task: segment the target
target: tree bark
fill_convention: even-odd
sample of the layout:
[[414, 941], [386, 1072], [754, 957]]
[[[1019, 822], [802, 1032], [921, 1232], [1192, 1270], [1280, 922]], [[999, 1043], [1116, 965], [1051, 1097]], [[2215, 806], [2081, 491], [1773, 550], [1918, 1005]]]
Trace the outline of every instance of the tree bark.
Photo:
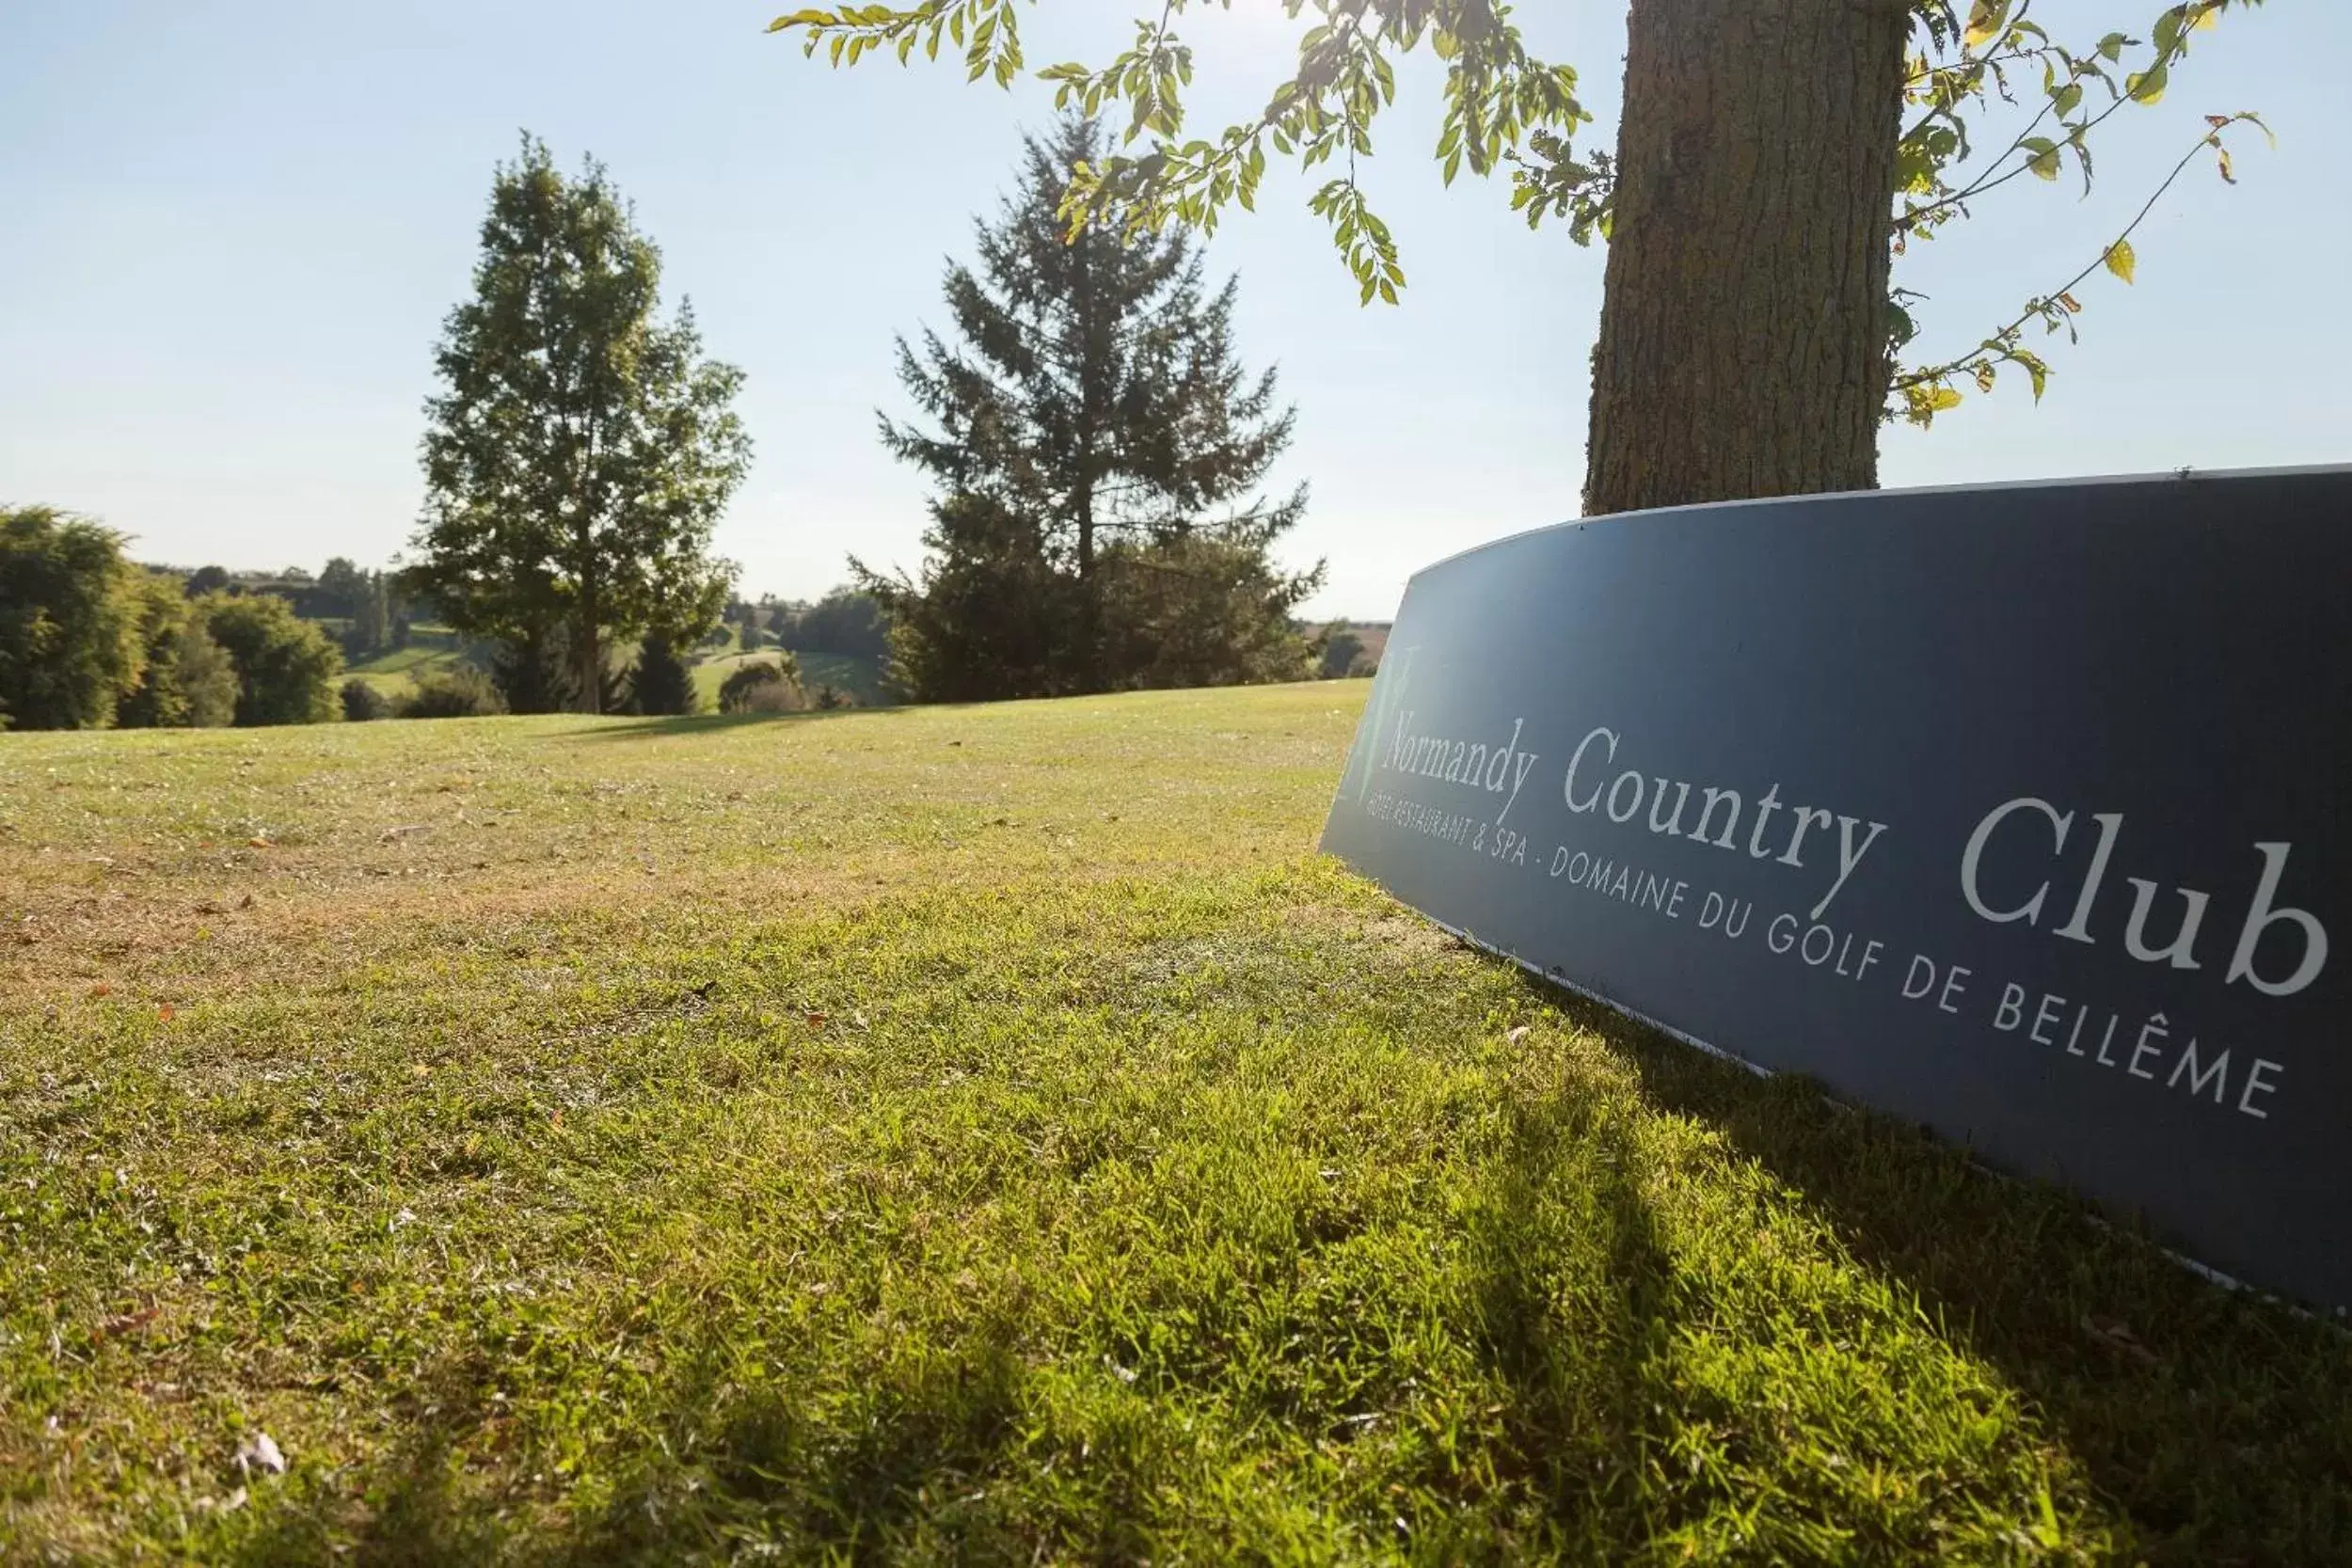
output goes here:
[[1100, 585], [1095, 573], [1095, 491], [1099, 477], [1098, 437], [1107, 420], [1105, 409], [1112, 347], [1097, 317], [1097, 299], [1089, 266], [1099, 235], [1089, 231], [1073, 249], [1079, 342], [1078, 476], [1073, 501], [1077, 538], [1079, 613], [1078, 690], [1089, 694], [1104, 689]]
[[579, 710], [589, 715], [601, 715], [603, 662], [598, 629], [599, 606], [593, 569], [583, 575], [580, 590], [580, 606], [575, 633]]
[[1886, 396], [1890, 214], [1911, 9], [1908, 0], [1635, 0], [1630, 14], [1615, 207], [1594, 378], [1584, 512], [1591, 515], [1684, 503], [1876, 487], [1877, 437]]

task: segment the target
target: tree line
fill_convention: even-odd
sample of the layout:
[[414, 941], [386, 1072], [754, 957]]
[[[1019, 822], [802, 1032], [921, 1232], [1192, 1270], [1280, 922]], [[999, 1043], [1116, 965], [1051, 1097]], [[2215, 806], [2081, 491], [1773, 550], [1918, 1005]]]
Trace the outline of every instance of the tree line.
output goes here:
[[[750, 467], [738, 369], [706, 356], [690, 305], [660, 313], [660, 255], [595, 161], [566, 176], [534, 137], [496, 172], [470, 295], [446, 320], [422, 446], [427, 504], [395, 587], [491, 650], [489, 684], [515, 711], [642, 709], [691, 697], [685, 660], [723, 626], [746, 652], [794, 637], [862, 635], [882, 645], [893, 687], [914, 700], [979, 700], [1346, 673], [1358, 659], [1296, 619], [1323, 575], [1276, 560], [1308, 497], [1263, 490], [1295, 430], [1272, 372], [1245, 369], [1233, 339], [1234, 284], [1210, 281], [1188, 236], [1253, 199], [1273, 155], [1340, 169], [1312, 197], [1370, 302], [1401, 290], [1400, 250], [1359, 183], [1373, 122], [1395, 93], [1394, 59], [1428, 43], [1447, 74], [1444, 170], [1513, 171], [1515, 206], [1610, 245], [1587, 446], [1586, 513], [1875, 485], [1879, 430], [1893, 417], [1925, 422], [2014, 372], [2040, 395], [2052, 371], [2024, 334], [2076, 334], [2087, 277], [2135, 277], [2133, 236], [2153, 198], [2082, 269], [1951, 356], [1915, 358], [1917, 298], [1894, 282], [1893, 262], [2021, 177], [2091, 179], [2090, 140], [2118, 111], [2160, 101], [2199, 32], [2256, 0], [2183, 0], [2159, 11], [2149, 35], [2056, 40], [2027, 0], [1633, 0], [1617, 148], [1581, 150], [1576, 72], [1535, 58], [1495, 0], [1310, 0], [1295, 69], [1260, 114], [1211, 138], [1184, 137], [1183, 5], [1165, 7], [1108, 65], [1047, 67], [1066, 114], [1025, 146], [1014, 191], [944, 279], [947, 325], [897, 344], [912, 418], [879, 417], [881, 441], [930, 483], [925, 557], [912, 575], [849, 562], [859, 600], [787, 615], [771, 604], [730, 615], [736, 569], [711, 551], [714, 525]], [[51, 713], [106, 722], [134, 693], [171, 691], [184, 644], [193, 685], [216, 693], [204, 651], [260, 636], [208, 590], [132, 616], [119, 573], [67, 587], [56, 562], [99, 549], [83, 525], [20, 509], [31, 544], [0, 600], [0, 659], [100, 647], [71, 680], [19, 668], [0, 679], [20, 724]], [[957, 42], [972, 74], [1008, 83], [1022, 64], [1013, 0], [926, 0], [918, 6], [805, 8], [776, 20], [843, 61]], [[2227, 180], [2240, 113], [2209, 117], [2155, 195], [2208, 152]], [[239, 666], [240, 712], [293, 712]], [[167, 712], [219, 712], [214, 697], [158, 698]]]
[[0, 727], [50, 728], [219, 726], [311, 722], [335, 717], [342, 652], [315, 623], [302, 619], [289, 601], [276, 594], [238, 593], [206, 579], [191, 594], [189, 578], [135, 564], [125, 556], [121, 535], [89, 519], [32, 505], [0, 509]]
[[[882, 661], [890, 690], [911, 700], [975, 700], [1288, 678], [1356, 669], [1355, 655], [1295, 619], [1322, 570], [1283, 571], [1270, 551], [1304, 513], [1304, 488], [1268, 500], [1255, 488], [1290, 442], [1294, 414], [1277, 402], [1275, 375], [1244, 370], [1232, 344], [1233, 283], [1212, 288], [1184, 237], [1126, 238], [1101, 225], [1066, 241], [1056, 214], [1069, 167], [1107, 145], [1099, 125], [1075, 117], [1025, 144], [1017, 194], [976, 230], [977, 266], [952, 266], [945, 282], [953, 341], [930, 332], [898, 345], [901, 379], [928, 425], [882, 418], [881, 440], [933, 481], [926, 561], [912, 578], [850, 562], [854, 582], [811, 604], [736, 598], [736, 568], [710, 547], [716, 523], [748, 470], [752, 445], [734, 408], [742, 372], [705, 355], [690, 304], [660, 312], [660, 257], [600, 164], [565, 174], [535, 137], [496, 170], [470, 293], [445, 321], [421, 451], [427, 499], [405, 562], [373, 571], [339, 556], [321, 572], [231, 575], [211, 566], [180, 579], [131, 564], [119, 538], [96, 523], [37, 508], [17, 514], [0, 588], [19, 633], [0, 648], [13, 721], [23, 726], [300, 721], [336, 716], [340, 668], [402, 646], [425, 617], [452, 628], [479, 666], [425, 675], [399, 710], [419, 716], [555, 711], [671, 713], [698, 705], [689, 661], [699, 653], [779, 651], [720, 689], [721, 705], [744, 711], [836, 704], [845, 693], [802, 690], [795, 654], [826, 653]], [[344, 718], [377, 718], [394, 708], [359, 681], [340, 689]]]
[[1232, 346], [1233, 284], [1210, 289], [1185, 238], [1125, 237], [1102, 225], [1067, 238], [1056, 215], [1070, 167], [1107, 145], [1099, 125], [1078, 117], [1026, 143], [1017, 193], [975, 235], [977, 267], [952, 266], [945, 283], [955, 342], [930, 332], [898, 345], [901, 379], [929, 425], [882, 418], [882, 441], [934, 482], [925, 563], [911, 578], [850, 562], [855, 588], [803, 608], [744, 604], [729, 596], [735, 567], [710, 553], [712, 526], [749, 467], [750, 442], [732, 408], [741, 372], [704, 356], [690, 309], [658, 320], [659, 252], [635, 226], [601, 165], [566, 177], [536, 139], [497, 175], [471, 298], [451, 314], [437, 358], [446, 390], [428, 407], [426, 515], [403, 583], [441, 606], [451, 626], [499, 643], [498, 686], [517, 711], [612, 707], [602, 646], [639, 638], [652, 659], [722, 635], [747, 652], [765, 646], [884, 657], [890, 688], [911, 701], [976, 700], [1309, 676], [1322, 649], [1293, 616], [1322, 573], [1281, 570], [1270, 551], [1304, 513], [1304, 489], [1269, 503], [1252, 492], [1290, 441], [1293, 414], [1277, 404], [1274, 375], [1245, 372]]

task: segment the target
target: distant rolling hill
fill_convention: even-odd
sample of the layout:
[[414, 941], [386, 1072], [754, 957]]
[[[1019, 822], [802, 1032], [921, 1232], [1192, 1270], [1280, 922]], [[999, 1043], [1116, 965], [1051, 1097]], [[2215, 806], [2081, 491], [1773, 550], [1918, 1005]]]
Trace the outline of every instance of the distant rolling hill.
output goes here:
[[[891, 705], [883, 688], [879, 658], [804, 650], [794, 652], [804, 689], [813, 699], [821, 686], [829, 685], [850, 695], [861, 707]], [[699, 661], [692, 670], [696, 689], [707, 705], [715, 707], [721, 684], [737, 670], [750, 663], [776, 662], [778, 651], [767, 650], [723, 655]]]

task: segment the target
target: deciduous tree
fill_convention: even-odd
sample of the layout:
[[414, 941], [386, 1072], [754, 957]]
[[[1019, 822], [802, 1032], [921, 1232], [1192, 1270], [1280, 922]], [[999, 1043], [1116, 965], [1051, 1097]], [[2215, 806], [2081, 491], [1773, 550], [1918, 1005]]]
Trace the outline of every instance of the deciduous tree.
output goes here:
[[457, 630], [522, 646], [535, 658], [560, 642], [568, 665], [564, 692], [541, 670], [517, 705], [563, 694], [588, 712], [600, 711], [608, 698], [606, 646], [659, 626], [706, 625], [723, 603], [734, 567], [710, 554], [711, 531], [748, 468], [750, 443], [731, 405], [743, 379], [738, 369], [706, 358], [690, 308], [658, 319], [660, 260], [599, 166], [590, 161], [575, 178], [558, 172], [544, 144], [527, 136], [517, 161], [498, 169], [470, 298], [451, 312], [436, 359], [444, 390], [429, 403], [423, 454], [428, 498], [407, 581], [433, 597]]
[[126, 728], [227, 726], [232, 722], [239, 689], [236, 670], [229, 655], [212, 637], [204, 621], [186, 598], [180, 578], [167, 572], [137, 572], [132, 594], [138, 610], [142, 652], [139, 686], [118, 703], [116, 723]]
[[144, 657], [135, 571], [123, 558], [120, 535], [92, 520], [43, 506], [0, 508], [0, 709], [20, 729], [99, 728], [114, 723], [118, 702], [138, 688]]
[[214, 641], [226, 650], [238, 674], [233, 721], [239, 727], [319, 722], [335, 719], [339, 709], [337, 684], [342, 667], [340, 650], [315, 624], [300, 619], [286, 601], [271, 594], [235, 595], [215, 593], [195, 601], [192, 608]]

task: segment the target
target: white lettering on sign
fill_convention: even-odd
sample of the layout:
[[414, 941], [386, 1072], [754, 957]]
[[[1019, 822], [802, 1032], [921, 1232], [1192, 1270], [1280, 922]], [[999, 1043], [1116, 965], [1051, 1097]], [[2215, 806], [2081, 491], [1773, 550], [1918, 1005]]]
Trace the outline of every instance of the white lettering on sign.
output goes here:
[[[1618, 825], [1633, 821], [1647, 800], [1646, 827], [1655, 834], [1685, 837], [1725, 851], [1740, 852], [1739, 831], [1748, 807], [1740, 790], [1713, 785], [1696, 785], [1700, 797], [1695, 823], [1686, 831], [1682, 823], [1694, 785], [1628, 768], [1608, 779], [1607, 767], [1614, 762], [1622, 736], [1604, 726], [1590, 730], [1572, 754], [1563, 786], [1564, 800], [1572, 813], [1603, 814]], [[1798, 804], [1791, 807], [1785, 848], [1776, 857], [1778, 863], [1803, 869], [1806, 837], [1811, 829], [1837, 828], [1837, 875], [1808, 916], [1818, 922], [1887, 825]], [[1756, 801], [1744, 852], [1756, 861], [1772, 858], [1775, 845], [1765, 842], [1773, 814], [1783, 809], [1775, 781]], [[1586, 784], [1580, 795], [1580, 774]]]
[[[2315, 980], [2328, 960], [2328, 935], [2320, 921], [2303, 909], [2274, 906], [2293, 846], [2280, 841], [2253, 844], [2264, 863], [2223, 983], [2243, 980], [2266, 996], [2281, 997], [2302, 990]], [[2018, 889], [1990, 894], [1982, 886], [1983, 856], [1996, 834], [2046, 832], [2053, 860], [2064, 851], [2075, 815], [2035, 797], [2009, 800], [1981, 817], [1965, 844], [1960, 866], [1961, 892], [1972, 911], [1987, 922], [2038, 927], [2054, 880], [2045, 878], [2018, 902]], [[2184, 886], [2171, 889], [2180, 898], [2179, 924], [2159, 946], [2148, 930], [2161, 895], [2157, 882], [2129, 876], [2136, 895], [2122, 931], [2124, 951], [2133, 958], [2187, 971], [2201, 968], [2196, 951], [2210, 895]], [[2122, 814], [2091, 814], [2101, 832], [2066, 923], [2052, 935], [2094, 945], [2090, 919], [2125, 819]], [[2292, 970], [2280, 979], [2266, 978], [2256, 966], [2257, 952], [2266, 932], [2282, 926], [2297, 940], [2299, 954]]]
[[1505, 819], [1537, 757], [1518, 748], [1525, 721], [1515, 718], [1509, 738], [1499, 745], [1414, 732], [1415, 713], [1402, 714], [1396, 731], [1379, 762], [1382, 768], [1498, 794], [1507, 793], [1507, 799], [1494, 820], [1499, 824]]

